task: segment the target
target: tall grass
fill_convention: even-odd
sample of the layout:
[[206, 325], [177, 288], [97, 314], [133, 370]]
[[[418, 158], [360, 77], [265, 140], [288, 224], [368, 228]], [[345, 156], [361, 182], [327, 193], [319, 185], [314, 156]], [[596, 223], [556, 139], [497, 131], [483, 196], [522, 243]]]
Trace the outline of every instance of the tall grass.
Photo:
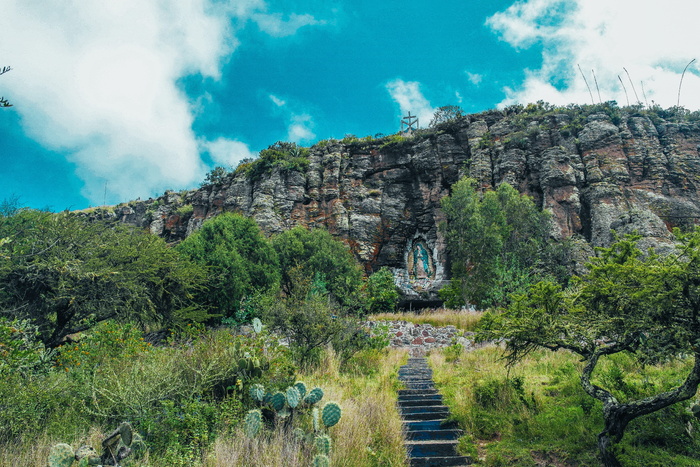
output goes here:
[[[342, 407], [342, 417], [340, 422], [330, 429], [333, 445], [331, 460], [332, 465], [340, 467], [405, 466], [406, 454], [402, 429], [402, 422], [395, 407], [398, 387], [397, 376], [399, 366], [405, 362], [406, 352], [392, 350], [379, 353], [369, 352], [362, 353], [342, 368], [338, 358], [332, 352], [328, 352], [318, 370], [301, 376], [308, 385], [317, 385], [325, 389], [324, 401], [336, 400]], [[310, 465], [313, 456], [306, 445], [293, 440], [288, 433], [278, 430], [251, 441], [238, 428], [231, 433], [218, 439], [204, 464], [211, 467], [246, 466], [274, 467], [278, 466], [303, 467]]]
[[[101, 359], [96, 371], [83, 372], [86, 360], [76, 369], [60, 369], [32, 378], [15, 377], [12, 381], [0, 381], [0, 412], [2, 420], [16, 424], [12, 437], [0, 440], [0, 467], [31, 466], [46, 467], [50, 447], [62, 441], [76, 447], [87, 444], [100, 451], [100, 441], [119, 421], [130, 420], [152, 450], [140, 459], [130, 459], [130, 467], [259, 466], [308, 467], [315, 453], [313, 448], [280, 429], [269, 431], [250, 441], [242, 432], [238, 424], [246, 410], [245, 400], [230, 391], [236, 379], [231, 369], [237, 363], [230, 358], [232, 346], [241, 346], [241, 339], [221, 331], [211, 331], [181, 344], [155, 348], [127, 358]], [[397, 371], [406, 358], [406, 353], [396, 350], [363, 350], [344, 362], [329, 349], [317, 369], [297, 371], [284, 349], [272, 350], [249, 346], [250, 350], [265, 353], [271, 367], [265, 371], [265, 384], [274, 387], [298, 379], [306, 382], [309, 387], [320, 386], [325, 394], [320, 406], [332, 399], [341, 405], [343, 412], [341, 421], [329, 430], [333, 440], [332, 461], [334, 466], [404, 466], [406, 460], [401, 421], [395, 406], [398, 387]]]
[[436, 327], [440, 327], [452, 325], [461, 330], [466, 331], [473, 331], [478, 323], [483, 313], [479, 311], [463, 310], [459, 310], [440, 308], [441, 309], [427, 310], [416, 312], [383, 313], [372, 315], [367, 319], [374, 321], [389, 321], [398, 320], [407, 321], [416, 324], [430, 324]]
[[[582, 390], [579, 378], [582, 363], [569, 352], [535, 351], [507, 373], [501, 347], [491, 346], [468, 352], [454, 346], [439, 352], [433, 352], [429, 357], [437, 386], [451, 410], [451, 415], [466, 433], [460, 440], [460, 450], [479, 459], [486, 466], [518, 465], [597, 466], [597, 434], [603, 429], [602, 406]], [[699, 466], [700, 423], [688, 411], [689, 401], [632, 421], [620, 445], [618, 457], [625, 466]], [[635, 367], [630, 357], [606, 359], [596, 373], [597, 382], [608, 387], [614, 386], [618, 397], [636, 399], [659, 391], [678, 383], [687, 370], [688, 361], [678, 361], [642, 368]]]

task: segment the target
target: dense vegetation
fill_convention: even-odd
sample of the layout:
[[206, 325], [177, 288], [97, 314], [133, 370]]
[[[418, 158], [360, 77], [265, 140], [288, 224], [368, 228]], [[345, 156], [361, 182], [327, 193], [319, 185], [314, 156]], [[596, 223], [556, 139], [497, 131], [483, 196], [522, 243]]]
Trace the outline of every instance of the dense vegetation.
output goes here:
[[551, 227], [551, 213], [538, 209], [530, 197], [521, 194], [507, 183], [502, 183], [496, 190], [477, 191], [477, 180], [465, 178], [453, 185], [450, 195], [441, 201], [446, 220], [442, 227], [445, 234], [452, 263], [452, 275], [450, 285], [442, 290], [441, 295], [449, 306], [476, 305], [480, 310], [488, 307], [507, 305], [511, 294], [525, 290], [530, 285], [546, 277], [565, 282], [568, 276], [568, 251], [566, 242], [555, 243], [549, 238]]
[[[292, 229], [268, 239], [251, 219], [229, 213], [205, 222], [200, 230], [174, 248], [145, 232], [81, 218], [69, 213], [52, 214], [4, 204], [0, 210], [0, 465], [45, 465], [49, 447], [58, 442], [95, 445], [120, 422], [129, 420], [148, 446], [130, 461], [133, 466], [251, 465], [310, 465], [314, 446], [294, 434], [294, 429], [309, 430], [309, 414], [281, 423], [267, 413], [266, 427], [255, 440], [245, 436], [241, 425], [247, 410], [260, 405], [248, 390], [255, 385], [282, 392], [300, 380], [321, 388], [343, 407], [343, 421], [329, 430], [334, 442], [332, 465], [365, 466], [406, 465], [401, 426], [395, 407], [397, 370], [406, 354], [385, 349], [389, 336], [368, 333], [360, 321], [369, 312], [382, 319], [404, 319], [473, 331], [481, 314], [469, 311], [396, 315], [397, 294], [391, 272], [385, 268], [366, 278], [347, 247], [323, 230]], [[697, 465], [700, 442], [696, 391], [700, 378], [697, 350], [700, 346], [700, 231], [678, 236], [678, 253], [663, 257], [638, 250], [633, 235], [592, 257], [588, 274], [571, 278], [567, 245], [549, 239], [549, 216], [505, 182], [494, 190], [479, 190], [473, 180], [465, 179], [455, 184], [442, 205], [446, 220], [443, 229], [452, 261], [452, 284], [441, 293], [450, 305], [488, 307], [478, 332], [482, 340], [506, 339], [502, 348], [491, 344], [468, 351], [456, 345], [430, 355], [436, 379], [455, 418], [465, 431], [459, 448], [485, 465], [635, 465]], [[616, 123], [626, 115], [647, 115], [654, 121], [697, 122], [700, 114], [679, 109], [618, 108], [615, 104], [558, 107], [540, 103], [506, 108], [495, 117], [509, 116], [523, 132], [503, 144], [525, 144], [532, 120], [548, 126], [547, 117], [562, 112], [572, 117], [559, 131], [575, 137], [591, 113], [604, 112]], [[308, 165], [309, 150], [290, 143], [277, 143], [237, 168], [255, 180], [273, 170], [300, 171]], [[420, 137], [445, 130], [467, 117], [457, 107], [443, 107]], [[412, 141], [400, 135], [360, 139], [348, 134], [344, 142], [351, 145], [380, 144], [383, 150], [399, 151]], [[221, 167], [208, 174], [206, 183], [223, 183], [229, 174]], [[485, 149], [494, 144], [488, 133], [482, 142]], [[502, 349], [510, 366], [503, 372]]]

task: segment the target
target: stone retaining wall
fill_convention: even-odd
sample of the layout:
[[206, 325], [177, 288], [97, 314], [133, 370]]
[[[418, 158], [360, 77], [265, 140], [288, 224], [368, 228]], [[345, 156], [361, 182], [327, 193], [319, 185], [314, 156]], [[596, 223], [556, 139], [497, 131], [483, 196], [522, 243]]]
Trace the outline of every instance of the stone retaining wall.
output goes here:
[[438, 327], [428, 324], [416, 324], [405, 321], [379, 321], [375, 322], [367, 322], [366, 325], [371, 329], [380, 328], [387, 325], [391, 348], [404, 348], [408, 349], [411, 356], [422, 356], [432, 349], [445, 347], [457, 343], [461, 345], [466, 349], [473, 348], [475, 345], [473, 337], [474, 333], [462, 331], [451, 325], [443, 327]]

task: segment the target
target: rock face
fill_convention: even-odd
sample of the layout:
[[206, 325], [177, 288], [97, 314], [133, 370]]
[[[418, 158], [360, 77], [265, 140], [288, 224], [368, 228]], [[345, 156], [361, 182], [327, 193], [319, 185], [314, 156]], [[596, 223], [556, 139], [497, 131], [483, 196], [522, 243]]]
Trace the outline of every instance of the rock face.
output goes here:
[[253, 181], [243, 173], [230, 174], [220, 183], [181, 193], [167, 192], [162, 197], [120, 205], [101, 213], [130, 224], [146, 227], [170, 242], [177, 242], [198, 228], [204, 220], [228, 210], [254, 217], [266, 234], [273, 234], [300, 224], [312, 227], [323, 226], [346, 242], [369, 273], [383, 266], [391, 267], [407, 301], [426, 303], [436, 300], [436, 292], [448, 278], [449, 265], [444, 239], [437, 225], [443, 220], [439, 201], [450, 192], [450, 186], [462, 176], [474, 177], [485, 190], [506, 182], [532, 196], [539, 205], [554, 212], [555, 223], [552, 235], [557, 238], [577, 236], [587, 246], [605, 246], [611, 242], [613, 229], [622, 234], [637, 230], [644, 238], [643, 245], [670, 246], [672, 227], [693, 225], [700, 216], [700, 122], [683, 115], [601, 107], [587, 111], [530, 107], [507, 112], [491, 111], [454, 120], [406, 138], [396, 136], [380, 139], [353, 139], [324, 141], [311, 148], [308, 168], [303, 171], [275, 168]]

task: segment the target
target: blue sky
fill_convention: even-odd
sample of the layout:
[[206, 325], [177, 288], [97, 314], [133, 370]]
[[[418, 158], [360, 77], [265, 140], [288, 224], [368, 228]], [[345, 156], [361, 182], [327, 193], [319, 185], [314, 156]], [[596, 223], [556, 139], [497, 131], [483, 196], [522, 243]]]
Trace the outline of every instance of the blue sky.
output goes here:
[[[669, 106], [676, 105], [681, 72], [698, 51], [700, 33], [686, 0], [643, 2], [628, 0], [468, 0], [439, 2], [342, 0], [317, 1], [301, 0], [208, 0], [89, 2], [78, 0], [0, 0], [0, 64], [14, 69], [0, 77], [0, 93], [15, 106], [0, 110], [0, 200], [19, 195], [22, 205], [55, 210], [76, 209], [160, 195], [167, 189], [195, 188], [210, 169], [219, 164], [230, 168], [280, 139], [309, 146], [321, 139], [396, 133], [401, 116], [411, 110], [426, 126], [436, 107], [457, 104], [470, 113], [518, 102], [591, 103], [591, 96], [578, 70], [579, 64], [592, 86], [594, 71], [603, 101], [634, 102], [633, 85], [639, 101]], [[700, 109], [700, 68], [697, 61], [687, 68], [680, 103], [690, 109]], [[617, 76], [627, 84], [627, 98]]]

